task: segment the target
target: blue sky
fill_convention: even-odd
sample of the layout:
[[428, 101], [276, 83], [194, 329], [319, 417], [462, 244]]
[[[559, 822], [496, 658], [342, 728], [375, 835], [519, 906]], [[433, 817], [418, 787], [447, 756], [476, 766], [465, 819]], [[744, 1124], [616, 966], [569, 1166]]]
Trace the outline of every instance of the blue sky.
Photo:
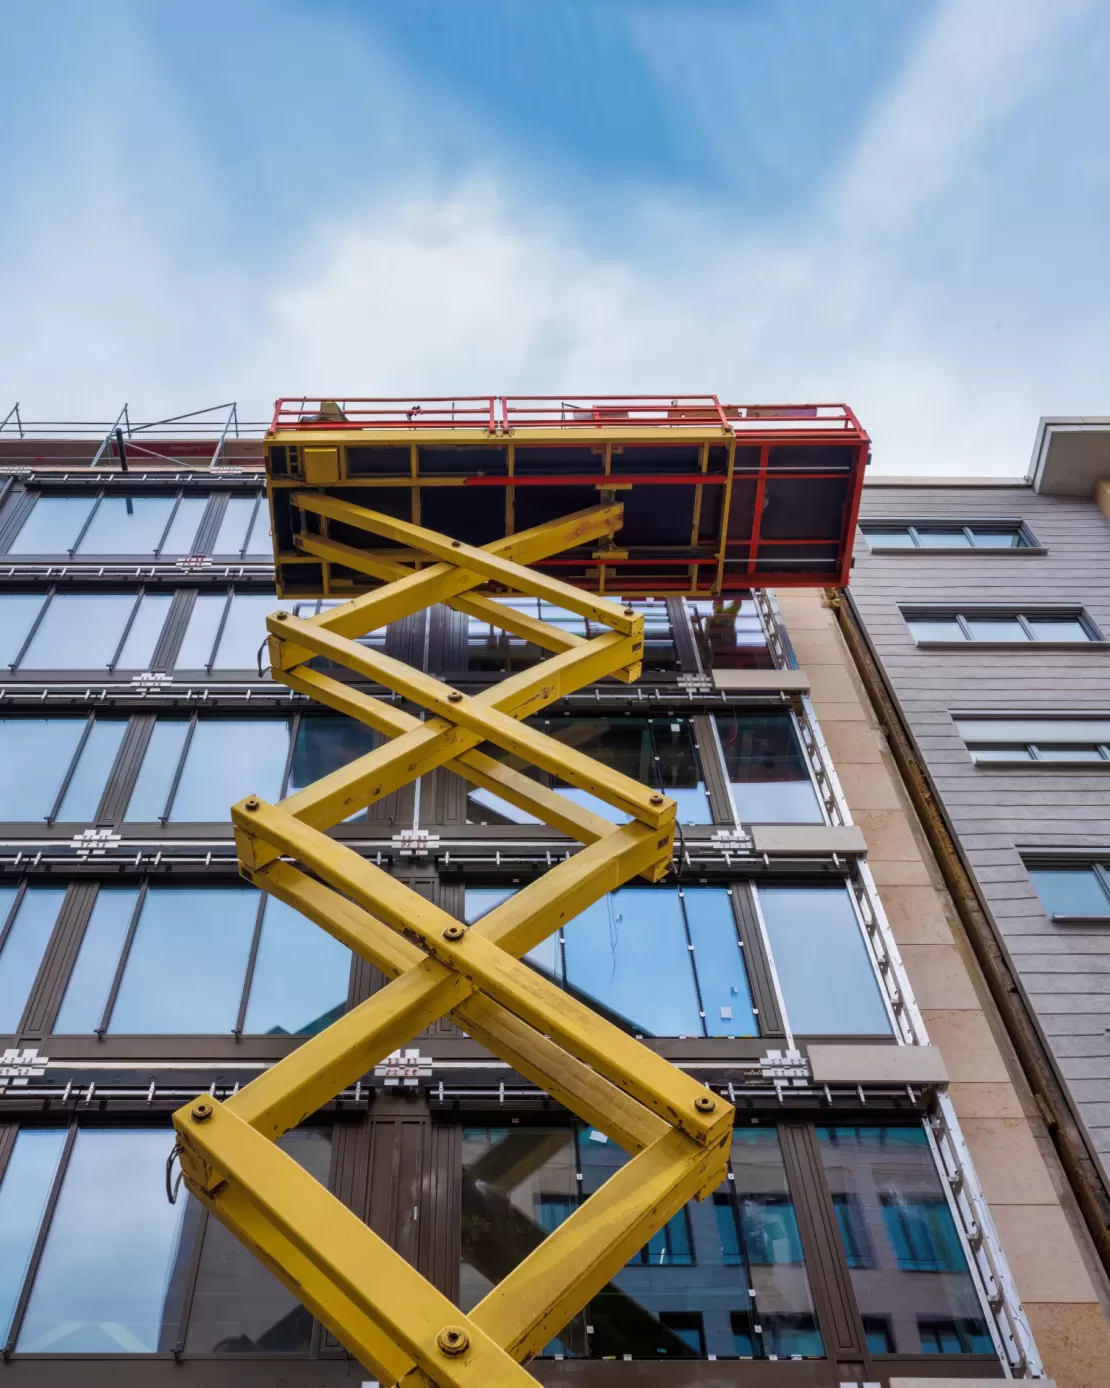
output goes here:
[[278, 393], [713, 391], [734, 401], [848, 399], [875, 438], [875, 469], [908, 473], [1022, 474], [1040, 414], [1110, 414], [1110, 7], [1095, 0], [469, 0], [236, 0], [236, 4], [55, 0], [5, 7], [7, 61], [0, 89], [0, 173], [6, 193], [0, 227], [0, 413], [19, 398], [26, 416], [104, 418], [126, 399], [140, 416], [238, 399], [243, 415], [261, 419]]

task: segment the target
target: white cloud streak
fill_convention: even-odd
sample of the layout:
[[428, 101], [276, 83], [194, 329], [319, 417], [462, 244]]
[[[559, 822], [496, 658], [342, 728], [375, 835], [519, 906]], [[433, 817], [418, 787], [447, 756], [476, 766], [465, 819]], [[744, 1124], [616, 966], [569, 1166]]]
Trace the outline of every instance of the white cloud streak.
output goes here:
[[1021, 473], [1039, 413], [1096, 412], [1110, 337], [1110, 307], [1104, 294], [1074, 305], [1035, 340], [1002, 346], [991, 303], [968, 302], [959, 284], [930, 262], [930, 227], [954, 217], [967, 179], [983, 180], [982, 151], [1016, 112], [1059, 76], [1058, 49], [1073, 39], [1088, 7], [1075, 0], [950, 0], [800, 224], [773, 233], [737, 229], [718, 207], [674, 207], [648, 194], [624, 210], [636, 250], [624, 256], [591, 248], [580, 227], [556, 207], [520, 209], [506, 171], [472, 171], [451, 189], [394, 196], [388, 186], [315, 227], [275, 274], [232, 261], [193, 260], [178, 238], [167, 238], [134, 184], [97, 193], [79, 225], [62, 217], [24, 255], [6, 291], [6, 329], [0, 344], [0, 390], [41, 416], [102, 417], [126, 398], [153, 415], [238, 396], [244, 413], [263, 418], [274, 395], [319, 391], [338, 394], [713, 390], [734, 400], [848, 399], [876, 439], [876, 468], [907, 473]]

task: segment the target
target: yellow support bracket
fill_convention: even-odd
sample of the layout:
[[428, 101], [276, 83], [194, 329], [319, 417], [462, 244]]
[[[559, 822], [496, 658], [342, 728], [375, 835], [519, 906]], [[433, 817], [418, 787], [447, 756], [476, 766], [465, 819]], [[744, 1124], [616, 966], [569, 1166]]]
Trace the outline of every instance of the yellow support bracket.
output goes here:
[[[281, 611], [268, 620], [274, 678], [383, 734], [385, 744], [274, 806], [250, 795], [231, 809], [242, 873], [380, 968], [392, 982], [222, 1103], [203, 1095], [174, 1114], [185, 1182], [192, 1193], [277, 1275], [386, 1388], [520, 1388], [536, 1382], [521, 1365], [542, 1349], [689, 1199], [702, 1199], [723, 1180], [734, 1114], [724, 1100], [522, 963], [522, 956], [601, 898], [639, 874], [656, 882], [670, 869], [675, 803], [521, 722], [573, 690], [607, 676], [637, 679], [644, 645], [640, 615], [528, 569], [528, 565], [618, 531], [622, 507], [603, 505], [479, 549], [348, 502], [298, 491], [295, 502], [307, 521], [300, 548], [380, 578], [384, 586], [305, 622]], [[464, 1315], [278, 1147], [275, 1141], [425, 1028], [445, 1015], [580, 1117], [616, 1141], [633, 1156], [468, 1315]], [[489, 789], [583, 846], [468, 928], [325, 831], [439, 765]], [[550, 658], [471, 697], [356, 642], [360, 634], [441, 601], [554, 652]], [[603, 631], [588, 640], [514, 611], [475, 591], [491, 582], [583, 615]], [[481, 750], [488, 742], [632, 816], [622, 826], [574, 803]], [[427, 722], [309, 666], [320, 655], [424, 707]], [[401, 544], [422, 568], [414, 569], [331, 538], [329, 520]]]

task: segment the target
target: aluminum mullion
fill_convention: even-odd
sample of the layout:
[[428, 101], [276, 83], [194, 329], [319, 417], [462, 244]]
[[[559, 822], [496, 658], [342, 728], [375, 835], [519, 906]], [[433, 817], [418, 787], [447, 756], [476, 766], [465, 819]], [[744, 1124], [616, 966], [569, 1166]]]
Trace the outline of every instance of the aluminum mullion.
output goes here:
[[971, 529], [967, 525], [960, 528], [967, 539], [968, 539], [969, 545], [972, 549], [980, 548]]
[[750, 890], [750, 897], [762, 947], [783, 1032], [785, 1036], [788, 1049], [795, 1050], [795, 1043], [771, 945], [759, 898], [759, 887], [753, 883]]
[[255, 506], [248, 524], [245, 529], [243, 545], [239, 552], [240, 559], [245, 557], [249, 549], [254, 527], [257, 521], [262, 500], [262, 494], [256, 494], [255, 501]]
[[299, 736], [302, 716], [301, 712], [298, 710], [285, 720], [289, 729], [289, 744], [281, 784], [281, 797], [283, 800], [288, 793], [288, 784], [291, 774], [297, 741]]
[[232, 587], [227, 590], [224, 609], [215, 633], [210, 651], [210, 656], [204, 667], [207, 674], [211, 676], [220, 644], [230, 613], [230, 607], [236, 591]]
[[231, 1032], [237, 1041], [242, 1037], [253, 977], [263, 929], [265, 909], [268, 903], [267, 893], [260, 891], [258, 907], [252, 937], [252, 942], [246, 966], [240, 1002], [234, 1027]]
[[917, 528], [911, 525], [906, 527], [914, 546], [924, 548], [921, 541]]
[[160, 822], [164, 827], [171, 815], [173, 804], [195, 732], [198, 720], [198, 715], [194, 712], [189, 721], [189, 726], [179, 759], [177, 767], [171, 782], [162, 814], [158, 816]]
[[25, 878], [20, 881], [11, 905], [3, 921], [0, 925], [0, 953], [1, 955], [28, 888], [28, 880]]
[[78, 1129], [77, 1121], [71, 1121], [47, 1201], [42, 1214], [32, 1251], [24, 1276], [20, 1293], [13, 1311], [8, 1336], [2, 1350], [3, 1358], [7, 1362], [14, 1349], [38, 1271], [69, 1163]]
[[1026, 635], [1030, 643], [1036, 643], [1038, 639], [1031, 625], [1023, 614], [1019, 612], [1013, 614]]
[[49, 812], [45, 819], [46, 824], [52, 825], [55, 821], [92, 729], [95, 715], [91, 712], [87, 717], [85, 726], [82, 732]]
[[100, 489], [83, 524], [74, 540], [72, 548], [66, 551], [71, 558], [75, 556], [85, 535], [90, 527], [104, 497], [104, 492]]
[[[100, 1021], [94, 1032], [99, 1040], [103, 1040], [106, 1035], [138, 924], [148, 891], [148, 879], [144, 879], [136, 891], [136, 899], [129, 922], [126, 936], [121, 948], [119, 958]], [[89, 921], [95, 908], [95, 901], [89, 913]], [[85, 929], [89, 929], [87, 919]]]
[[696, 951], [690, 929], [686, 906], [684, 889], [680, 885], [676, 888], [679, 903], [681, 916], [687, 944], [687, 957], [694, 984], [695, 994], [697, 998], [702, 1028], [702, 1038], [708, 1037], [707, 1016], [696, 965]]
[[972, 633], [970, 628], [964, 616], [958, 612], [952, 615], [963, 633], [965, 640], [970, 643], [975, 643], [976, 639]]
[[135, 600], [121, 636], [107, 665], [108, 673], [114, 673], [125, 645], [135, 621], [142, 601], [145, 594], [145, 587], [141, 585], [136, 591]]
[[1092, 866], [1099, 885], [1109, 900], [1110, 898], [1110, 873], [1101, 863], [1093, 863]]
[[178, 491], [168, 519], [153, 550], [154, 557], [159, 558], [183, 498], [183, 491]]
[[57, 587], [52, 585], [47, 590], [38, 612], [29, 629], [26, 637], [9, 667], [13, 671], [19, 668], [44, 618], [47, 608], [57, 592]]

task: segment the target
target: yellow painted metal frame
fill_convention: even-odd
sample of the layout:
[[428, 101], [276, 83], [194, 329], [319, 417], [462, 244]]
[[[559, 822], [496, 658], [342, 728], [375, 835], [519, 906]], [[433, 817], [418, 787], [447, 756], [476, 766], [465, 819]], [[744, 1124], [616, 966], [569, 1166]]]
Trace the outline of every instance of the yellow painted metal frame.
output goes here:
[[[644, 620], [632, 610], [531, 571], [528, 564], [619, 529], [621, 506], [602, 505], [479, 549], [350, 503], [301, 492], [296, 503], [321, 525], [304, 547], [385, 581], [377, 590], [305, 621], [280, 611], [267, 620], [274, 678], [384, 733], [384, 745], [273, 806], [251, 796], [232, 808], [241, 872], [381, 969], [393, 981], [224, 1102], [203, 1096], [174, 1114], [184, 1178], [190, 1191], [273, 1271], [383, 1385], [496, 1388], [535, 1384], [521, 1364], [539, 1352], [690, 1198], [703, 1198], [722, 1181], [734, 1113], [726, 1102], [522, 963], [521, 957], [594, 902], [638, 874], [656, 882], [670, 869], [675, 803], [520, 722], [562, 696], [604, 676], [639, 677]], [[278, 1146], [276, 1140], [425, 1028], [449, 1013], [473, 1037], [633, 1156], [467, 1316], [462, 1313]], [[437, 766], [444, 766], [578, 840], [581, 849], [467, 928], [325, 831]], [[357, 637], [439, 601], [481, 616], [555, 654], [471, 697], [357, 642]], [[606, 631], [589, 641], [507, 608], [474, 591], [491, 581], [581, 614]], [[632, 816], [623, 826], [584, 808], [477, 749], [485, 741], [506, 749]], [[328, 519], [402, 543], [425, 562], [420, 570], [327, 538]], [[414, 701], [432, 715], [425, 721], [309, 667], [321, 655]]]

